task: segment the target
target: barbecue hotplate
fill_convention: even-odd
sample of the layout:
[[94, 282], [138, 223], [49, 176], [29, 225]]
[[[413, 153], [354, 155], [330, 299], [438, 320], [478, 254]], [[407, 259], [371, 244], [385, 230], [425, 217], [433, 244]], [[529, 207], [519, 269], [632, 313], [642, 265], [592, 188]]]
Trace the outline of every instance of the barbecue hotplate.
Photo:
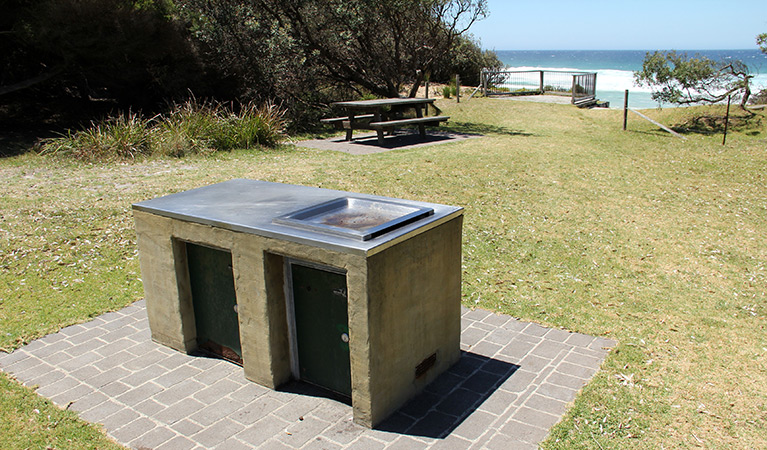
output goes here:
[[433, 214], [435, 210], [431, 208], [414, 206], [395, 202], [348, 197], [343, 197], [296, 211], [273, 219], [276, 223], [319, 232], [366, 241], [389, 232]]

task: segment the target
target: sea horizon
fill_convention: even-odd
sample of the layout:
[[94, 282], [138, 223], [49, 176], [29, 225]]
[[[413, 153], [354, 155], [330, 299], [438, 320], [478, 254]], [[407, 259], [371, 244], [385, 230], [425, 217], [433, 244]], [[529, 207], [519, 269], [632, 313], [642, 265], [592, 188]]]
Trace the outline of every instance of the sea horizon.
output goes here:
[[[597, 99], [609, 102], [611, 108], [623, 108], [624, 92], [629, 89], [629, 107], [642, 109], [662, 107], [675, 107], [676, 105], [665, 103], [661, 105], [651, 98], [652, 92], [651, 87], [634, 85], [634, 72], [641, 70], [644, 57], [648, 52], [673, 50], [493, 50], [508, 70], [537, 70], [597, 72]], [[685, 53], [689, 56], [702, 56], [713, 60], [738, 59], [744, 62], [755, 76], [752, 80], [752, 92], [756, 93], [763, 89], [767, 89], [767, 55], [756, 49], [675, 49], [680, 53]]]

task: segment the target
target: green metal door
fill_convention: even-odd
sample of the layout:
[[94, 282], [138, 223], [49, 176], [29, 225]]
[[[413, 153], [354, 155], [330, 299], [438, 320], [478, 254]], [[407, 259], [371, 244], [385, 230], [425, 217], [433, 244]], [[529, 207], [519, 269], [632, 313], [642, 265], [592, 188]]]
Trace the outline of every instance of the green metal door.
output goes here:
[[186, 249], [198, 344], [200, 348], [242, 365], [238, 317], [231, 254], [230, 252], [193, 244], [187, 242]]
[[346, 396], [351, 397], [351, 383], [346, 282], [346, 275], [292, 263], [291, 267], [293, 300], [294, 304], [296, 344], [298, 357], [298, 369], [302, 380]]

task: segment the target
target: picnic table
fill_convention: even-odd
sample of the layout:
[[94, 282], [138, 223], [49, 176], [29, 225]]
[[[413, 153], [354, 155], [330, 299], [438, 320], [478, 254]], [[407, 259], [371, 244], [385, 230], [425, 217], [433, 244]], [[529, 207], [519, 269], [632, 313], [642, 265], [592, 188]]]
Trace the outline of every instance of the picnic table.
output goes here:
[[[424, 109], [428, 110], [428, 105], [433, 105], [435, 99], [423, 98], [389, 98], [368, 100], [336, 102], [331, 105], [342, 108], [347, 112], [346, 116], [320, 120], [324, 123], [336, 125], [347, 130], [346, 140], [351, 142], [354, 129], [375, 130], [380, 145], [384, 144], [384, 132], [392, 133], [398, 127], [410, 125], [417, 125], [421, 137], [425, 137], [425, 126], [430, 125], [436, 126], [440, 123], [448, 120], [449, 116], [428, 116], [424, 114]], [[415, 110], [416, 118], [400, 118], [403, 113], [411, 109]]]

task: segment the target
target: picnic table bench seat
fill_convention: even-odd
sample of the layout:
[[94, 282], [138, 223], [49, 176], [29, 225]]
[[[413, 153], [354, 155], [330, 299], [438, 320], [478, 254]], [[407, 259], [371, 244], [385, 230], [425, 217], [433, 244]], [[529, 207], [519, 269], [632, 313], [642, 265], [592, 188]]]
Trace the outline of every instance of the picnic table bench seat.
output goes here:
[[397, 126], [408, 125], [416, 125], [418, 126], [420, 137], [426, 137], [425, 128], [426, 125], [437, 125], [441, 122], [447, 121], [450, 116], [426, 116], [407, 119], [401, 119], [376, 122], [372, 122], [368, 124], [371, 128], [376, 130], [378, 134], [378, 142], [383, 146], [383, 131], [393, 132]]
[[[337, 128], [343, 128], [348, 127], [349, 118], [347, 115], [342, 117], [326, 118], [320, 119], [320, 122], [326, 124], [335, 126]], [[361, 115], [356, 115], [354, 118], [355, 122], [372, 119], [376, 116], [373, 114], [363, 114]]]
[[420, 117], [405, 119], [392, 120], [377, 122], [372, 122], [367, 125], [375, 129], [382, 129], [391, 128], [404, 125], [421, 125], [432, 124], [437, 125], [441, 122], [447, 121], [450, 117], [448, 116], [429, 116], [425, 117]]

